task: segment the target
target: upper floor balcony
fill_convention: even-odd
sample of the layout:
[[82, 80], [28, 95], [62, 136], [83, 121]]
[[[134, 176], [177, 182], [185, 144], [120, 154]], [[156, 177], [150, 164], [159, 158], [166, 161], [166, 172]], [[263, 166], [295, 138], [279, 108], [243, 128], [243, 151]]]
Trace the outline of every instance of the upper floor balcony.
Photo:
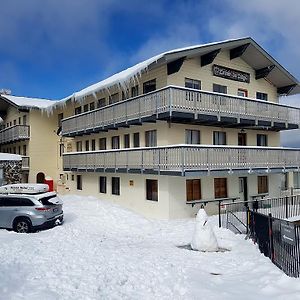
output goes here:
[[65, 171], [94, 172], [140, 173], [150, 174], [188, 176], [199, 175], [227, 174], [250, 174], [255, 173], [259, 174], [278, 173], [285, 172], [289, 170], [299, 170], [300, 162], [300, 149], [259, 147], [222, 146], [200, 145], [170, 145], [172, 146], [142, 148], [120, 149], [86, 152], [81, 152], [67, 153], [63, 154], [63, 167]]
[[30, 127], [27, 125], [14, 125], [14, 126], [6, 128], [0, 131], [0, 144], [6, 144], [10, 143], [24, 140], [28, 140], [30, 137]]
[[138, 125], [144, 122], [154, 122], [157, 120], [170, 120], [177, 122], [218, 126], [244, 128], [259, 128], [273, 130], [279, 130], [299, 128], [300, 120], [300, 109], [266, 101], [247, 98], [210, 92], [184, 88], [175, 86], [169, 86], [147, 94], [125, 100], [91, 111], [70, 117], [62, 120], [62, 132], [63, 136], [76, 136], [103, 131], [120, 127], [127, 127], [131, 125]]

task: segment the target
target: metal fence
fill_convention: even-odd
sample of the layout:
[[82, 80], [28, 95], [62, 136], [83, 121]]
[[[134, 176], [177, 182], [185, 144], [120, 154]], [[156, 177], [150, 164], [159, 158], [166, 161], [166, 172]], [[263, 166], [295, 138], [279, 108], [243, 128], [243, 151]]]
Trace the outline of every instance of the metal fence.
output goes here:
[[[276, 198], [269, 198], [251, 201], [242, 201], [224, 204], [219, 203], [219, 213], [220, 225], [231, 230], [236, 233], [241, 233], [248, 234], [259, 247], [260, 250], [263, 254], [271, 259], [273, 263], [285, 272], [288, 276], [295, 277], [300, 277], [300, 195], [289, 196]], [[225, 205], [222, 213], [221, 205]]]

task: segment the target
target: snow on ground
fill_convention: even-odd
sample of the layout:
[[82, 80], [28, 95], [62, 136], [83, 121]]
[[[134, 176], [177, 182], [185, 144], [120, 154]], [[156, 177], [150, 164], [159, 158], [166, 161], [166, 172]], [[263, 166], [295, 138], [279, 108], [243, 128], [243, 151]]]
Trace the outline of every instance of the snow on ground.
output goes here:
[[231, 249], [230, 251], [214, 253], [204, 253], [176, 247], [186, 245], [191, 242], [195, 224], [193, 219], [169, 221], [148, 220], [116, 205], [89, 197], [69, 196], [64, 197], [65, 224], [52, 229], [28, 235], [0, 230], [0, 300], [15, 300], [28, 299], [32, 300], [83, 299], [218, 299], [227, 300], [246, 299], [300, 299], [300, 281], [286, 276], [258, 251], [257, 247], [250, 241], [225, 229], [216, 228], [217, 218], [211, 217], [209, 221], [214, 227], [220, 247]]

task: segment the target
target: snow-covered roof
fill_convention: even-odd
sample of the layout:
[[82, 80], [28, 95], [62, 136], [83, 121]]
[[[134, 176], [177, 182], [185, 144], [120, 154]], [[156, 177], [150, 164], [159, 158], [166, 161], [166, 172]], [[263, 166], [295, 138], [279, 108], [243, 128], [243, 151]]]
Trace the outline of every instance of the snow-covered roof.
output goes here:
[[56, 101], [54, 100], [43, 99], [37, 98], [32, 98], [16, 96], [8, 95], [1, 95], [1, 98], [3, 98], [7, 100], [12, 104], [18, 107], [27, 108], [35, 108], [44, 109], [49, 107], [53, 105]]
[[20, 155], [14, 154], [4, 153], [0, 153], [0, 161], [18, 161], [22, 160], [22, 157]]
[[96, 96], [96, 92], [107, 89], [117, 84], [126, 89], [131, 81], [137, 81], [143, 72], [148, 70], [148, 68], [154, 64], [167, 63], [175, 60], [181, 57], [187, 56], [192, 57], [200, 54], [202, 55], [211, 51], [222, 48], [227, 49], [231, 49], [248, 43], [252, 46], [247, 49], [243, 55], [244, 60], [254, 67], [254, 69], [258, 69], [266, 65], [268, 66], [272, 64], [276, 66], [273, 72], [274, 73], [270, 79], [278, 86], [293, 85], [293, 84], [297, 85], [294, 93], [300, 92], [298, 79], [296, 79], [250, 37], [244, 37], [246, 38], [232, 39], [211, 43], [201, 44], [175, 49], [161, 53], [120, 72], [113, 75], [101, 81], [79, 91], [57, 102], [53, 106], [55, 107], [65, 105], [65, 101], [72, 99], [73, 101], [82, 100], [86, 97], [92, 95]]

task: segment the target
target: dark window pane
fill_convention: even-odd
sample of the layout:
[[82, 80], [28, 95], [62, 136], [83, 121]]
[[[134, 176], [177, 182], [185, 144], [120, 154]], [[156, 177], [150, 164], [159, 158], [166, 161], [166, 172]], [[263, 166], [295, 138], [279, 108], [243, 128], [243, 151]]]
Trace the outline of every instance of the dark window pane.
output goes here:
[[120, 195], [120, 178], [118, 177], [112, 177], [112, 194], [115, 195]]
[[140, 144], [139, 133], [134, 133], [133, 138], [134, 138], [133, 145], [135, 147], [140, 147]]
[[124, 137], [124, 148], [130, 148], [130, 135], [129, 134], [125, 134]]
[[146, 179], [146, 198], [147, 200], [158, 201], [158, 182], [159, 181], [155, 180]]
[[99, 141], [99, 150], [106, 150], [106, 138], [100, 138]]
[[82, 190], [82, 176], [81, 175], [77, 175], [77, 190]]
[[139, 88], [137, 84], [136, 86], [132, 87], [131, 92], [131, 96], [134, 97], [138, 96], [139, 92]]
[[220, 93], [227, 94], [227, 86], [225, 86], [217, 84], [213, 84], [213, 92], [214, 92]]
[[154, 79], [149, 81], [148, 81], [143, 84], [143, 92], [144, 94], [147, 93], [151, 92], [156, 90], [156, 79]]
[[81, 106], [77, 107], [75, 109], [75, 115], [79, 114], [83, 111], [82, 110]]
[[267, 101], [268, 99], [268, 95], [266, 93], [258, 92], [256, 94], [256, 98], [262, 100]]
[[102, 193], [106, 193], [107, 189], [106, 178], [105, 176], [100, 176], [99, 181], [99, 192]]
[[120, 147], [120, 143], [119, 136], [113, 136], [111, 139], [111, 148], [114, 149], [119, 149]]

